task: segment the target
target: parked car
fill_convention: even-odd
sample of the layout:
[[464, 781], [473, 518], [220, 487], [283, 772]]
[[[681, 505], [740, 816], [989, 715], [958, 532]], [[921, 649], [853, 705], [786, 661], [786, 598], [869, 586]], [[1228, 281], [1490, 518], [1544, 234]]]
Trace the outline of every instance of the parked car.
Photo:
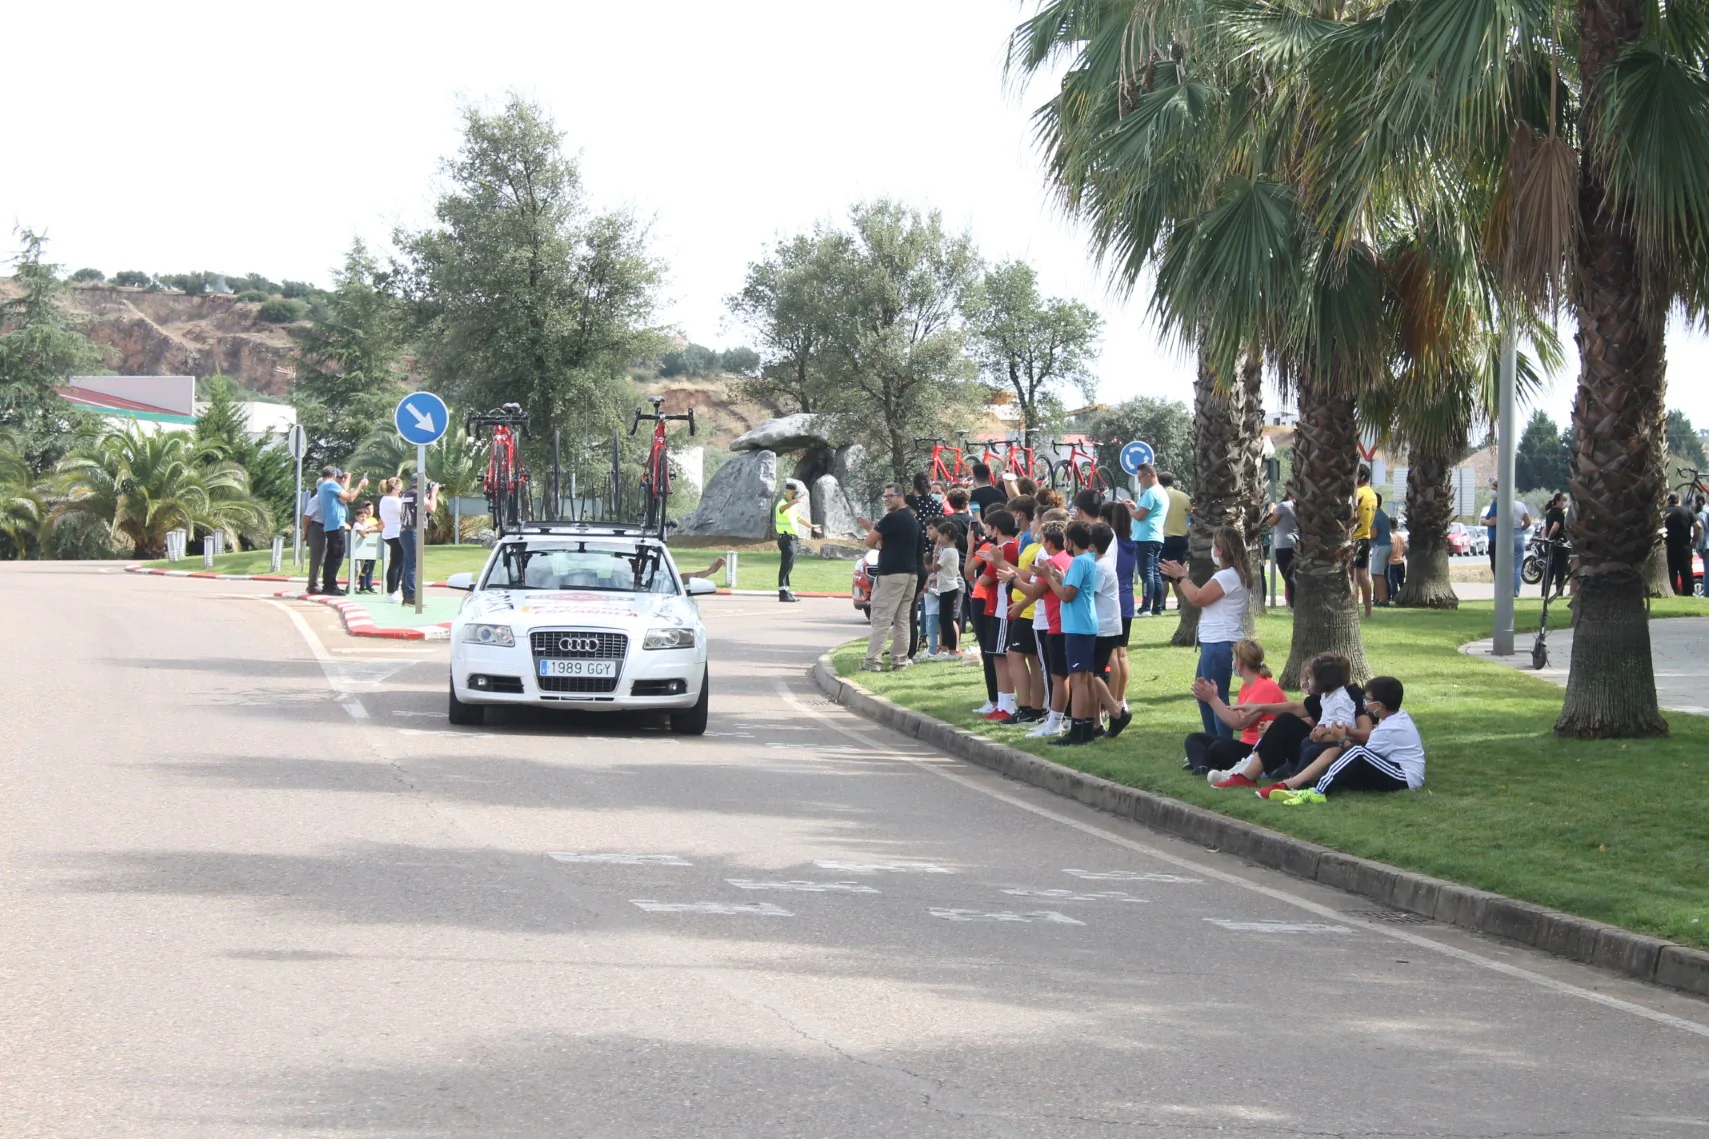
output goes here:
[[1451, 555], [1462, 556], [1473, 553], [1473, 546], [1469, 529], [1463, 524], [1458, 522], [1450, 523], [1447, 536]]
[[868, 550], [863, 557], [856, 560], [851, 586], [853, 606], [870, 620], [871, 616], [871, 601], [873, 589], [873, 578], [872, 571], [877, 564], [878, 550]]

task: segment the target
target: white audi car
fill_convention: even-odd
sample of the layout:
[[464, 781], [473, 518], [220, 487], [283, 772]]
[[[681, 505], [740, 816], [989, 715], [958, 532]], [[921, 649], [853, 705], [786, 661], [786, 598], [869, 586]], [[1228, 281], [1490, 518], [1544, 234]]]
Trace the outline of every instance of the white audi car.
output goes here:
[[487, 705], [520, 705], [589, 711], [667, 711], [674, 732], [703, 734], [708, 720], [709, 684], [707, 635], [694, 596], [715, 592], [712, 581], [681, 578], [665, 544], [635, 528], [600, 524], [531, 524], [499, 541], [479, 575], [455, 574], [446, 584], [469, 592], [452, 624], [448, 716], [453, 725], [480, 725]]

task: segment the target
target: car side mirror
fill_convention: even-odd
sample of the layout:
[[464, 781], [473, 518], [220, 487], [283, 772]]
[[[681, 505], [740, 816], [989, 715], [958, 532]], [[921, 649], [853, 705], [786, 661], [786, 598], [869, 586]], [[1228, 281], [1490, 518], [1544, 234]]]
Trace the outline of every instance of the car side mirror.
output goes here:
[[710, 595], [716, 593], [717, 588], [714, 582], [707, 578], [687, 578], [686, 585], [687, 594], [691, 596]]
[[466, 591], [473, 590], [473, 574], [468, 572], [459, 572], [449, 576], [445, 583], [448, 588]]

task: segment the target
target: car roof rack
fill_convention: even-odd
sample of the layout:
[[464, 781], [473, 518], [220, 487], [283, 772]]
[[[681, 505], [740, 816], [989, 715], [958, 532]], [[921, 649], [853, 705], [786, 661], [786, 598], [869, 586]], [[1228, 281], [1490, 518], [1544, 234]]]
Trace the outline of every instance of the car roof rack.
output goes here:
[[528, 522], [515, 529], [505, 531], [505, 537], [537, 535], [585, 537], [594, 536], [604, 536], [634, 538], [646, 538], [651, 536], [644, 526], [631, 524], [596, 522]]

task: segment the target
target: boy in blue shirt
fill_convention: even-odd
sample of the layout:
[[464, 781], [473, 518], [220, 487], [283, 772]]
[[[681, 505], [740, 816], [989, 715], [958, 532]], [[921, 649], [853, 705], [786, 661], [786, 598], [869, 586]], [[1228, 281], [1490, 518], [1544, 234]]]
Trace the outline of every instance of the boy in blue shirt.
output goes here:
[[1090, 526], [1083, 522], [1072, 522], [1064, 532], [1072, 559], [1066, 569], [1058, 570], [1047, 562], [1034, 563], [1045, 568], [1039, 571], [1060, 601], [1059, 619], [1067, 665], [1071, 720], [1069, 732], [1051, 743], [1062, 747], [1091, 743], [1097, 733], [1100, 706], [1110, 711], [1112, 719], [1109, 735], [1118, 735], [1131, 719], [1131, 713], [1123, 711], [1094, 673], [1098, 621], [1095, 608], [1096, 564]]

